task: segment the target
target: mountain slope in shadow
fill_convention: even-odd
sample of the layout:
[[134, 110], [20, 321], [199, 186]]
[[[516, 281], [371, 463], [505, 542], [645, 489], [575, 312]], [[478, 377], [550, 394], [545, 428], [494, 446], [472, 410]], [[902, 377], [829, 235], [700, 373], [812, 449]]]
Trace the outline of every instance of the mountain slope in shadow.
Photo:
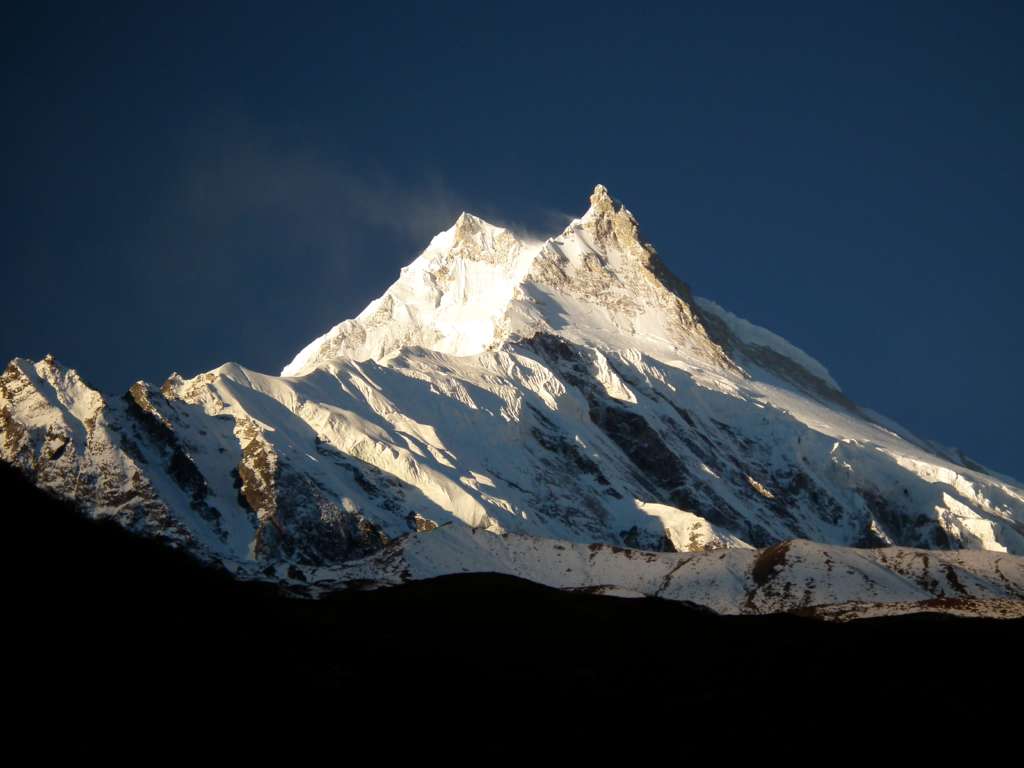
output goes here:
[[966, 645], [990, 649], [1019, 647], [1024, 622], [922, 615], [831, 624], [790, 616], [722, 617], [692, 606], [654, 599], [627, 599], [551, 589], [514, 578], [489, 574], [456, 575], [375, 591], [347, 591], [315, 601], [288, 596], [272, 585], [240, 581], [162, 543], [137, 536], [114, 523], [97, 522], [39, 491], [10, 466], [0, 464], [0, 489], [10, 546], [8, 592], [16, 652], [5, 656], [16, 689], [33, 700], [87, 699], [100, 690], [160, 696], [170, 693], [333, 689], [371, 698], [406, 698], [441, 689], [482, 696], [606, 697], [637, 696], [684, 700], [690, 705], [769, 695], [773, 703], [824, 696], [848, 703], [925, 698], [930, 704], [962, 701], [964, 683], [979, 700], [1004, 695], [1024, 682], [1020, 666], [993, 659], [978, 670], [948, 669], [948, 648]]

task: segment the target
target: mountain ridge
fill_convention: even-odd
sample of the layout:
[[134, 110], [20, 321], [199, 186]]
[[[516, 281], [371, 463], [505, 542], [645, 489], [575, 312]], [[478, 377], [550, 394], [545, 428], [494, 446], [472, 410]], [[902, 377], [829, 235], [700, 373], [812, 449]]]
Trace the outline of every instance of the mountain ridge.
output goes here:
[[[615, 202], [602, 185], [596, 185], [586, 214], [572, 221], [561, 234], [538, 243], [516, 237], [510, 230], [493, 225], [471, 214], [462, 213], [452, 227], [436, 236], [423, 254], [402, 270], [399, 280], [355, 318], [338, 325], [303, 349], [281, 375], [295, 375], [313, 369], [318, 362], [342, 356], [357, 360], [382, 359], [403, 346], [415, 344], [431, 350], [461, 356], [480, 353], [516, 334], [526, 336], [558, 326], [550, 310], [569, 310], [563, 302], [553, 309], [544, 303], [560, 293], [607, 309], [617, 330], [636, 331], [627, 324], [641, 314], [640, 299], [647, 298], [676, 311], [682, 328], [695, 335], [706, 357], [728, 367], [730, 362], [708, 337], [695, 308], [689, 287], [671, 273], [640, 233], [635, 217], [620, 203]], [[675, 317], [661, 317], [663, 333]]]

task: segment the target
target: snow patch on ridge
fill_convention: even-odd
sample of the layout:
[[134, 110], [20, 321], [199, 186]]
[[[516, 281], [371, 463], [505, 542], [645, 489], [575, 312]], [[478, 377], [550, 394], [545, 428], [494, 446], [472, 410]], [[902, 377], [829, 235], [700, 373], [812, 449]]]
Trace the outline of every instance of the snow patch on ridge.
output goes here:
[[824, 381], [836, 390], [840, 390], [838, 383], [834, 380], [825, 366], [797, 347], [776, 334], [735, 315], [708, 299], [696, 297], [695, 301], [701, 309], [714, 315], [724, 322], [732, 333], [744, 344], [766, 347], [794, 361], [810, 373]]

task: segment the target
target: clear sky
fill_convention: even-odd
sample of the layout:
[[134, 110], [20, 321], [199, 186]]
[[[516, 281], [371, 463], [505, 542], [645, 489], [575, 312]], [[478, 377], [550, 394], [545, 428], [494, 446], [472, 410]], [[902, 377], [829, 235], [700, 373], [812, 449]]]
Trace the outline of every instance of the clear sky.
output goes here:
[[2, 35], [1, 357], [54, 355], [106, 391], [122, 391], [138, 377], [159, 383], [173, 370], [192, 375], [230, 360], [275, 374], [313, 337], [362, 309], [462, 209], [533, 233], [552, 234], [585, 209], [593, 184], [602, 182], [631, 209], [666, 261], [696, 292], [782, 335], [821, 360], [854, 399], [995, 468], [1024, 480], [1022, 405], [1024, 256], [1024, 14], [1020, 3], [730, 3], [674, 3], [278, 3], [25, 4], [6, 15]]

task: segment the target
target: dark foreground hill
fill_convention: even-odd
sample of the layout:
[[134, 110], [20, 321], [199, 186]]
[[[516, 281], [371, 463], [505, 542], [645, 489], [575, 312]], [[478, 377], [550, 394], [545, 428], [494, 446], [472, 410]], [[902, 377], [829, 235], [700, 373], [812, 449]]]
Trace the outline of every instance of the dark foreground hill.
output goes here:
[[[1020, 690], [1023, 666], [1011, 661], [1024, 638], [1023, 622], [922, 615], [831, 624], [789, 616], [723, 617], [682, 604], [652, 599], [626, 599], [559, 591], [502, 575], [455, 575], [374, 592], [346, 591], [317, 601], [287, 596], [272, 585], [240, 582], [165, 545], [136, 536], [116, 525], [87, 520], [70, 506], [42, 494], [7, 465], [0, 465], [0, 481], [8, 554], [8, 634], [16, 651], [5, 656], [16, 691], [33, 700], [83, 700], [101, 690], [155, 697], [188, 691], [208, 694], [332, 689], [353, 696], [407, 700], [442, 691], [475, 698], [526, 696], [674, 700], [691, 706], [722, 701], [760, 707], [794, 701], [828, 701], [834, 706], [870, 700], [893, 706], [940, 706], [964, 701], [989, 702]], [[970, 668], [950, 668], [948, 649], [976, 647], [978, 663]]]

